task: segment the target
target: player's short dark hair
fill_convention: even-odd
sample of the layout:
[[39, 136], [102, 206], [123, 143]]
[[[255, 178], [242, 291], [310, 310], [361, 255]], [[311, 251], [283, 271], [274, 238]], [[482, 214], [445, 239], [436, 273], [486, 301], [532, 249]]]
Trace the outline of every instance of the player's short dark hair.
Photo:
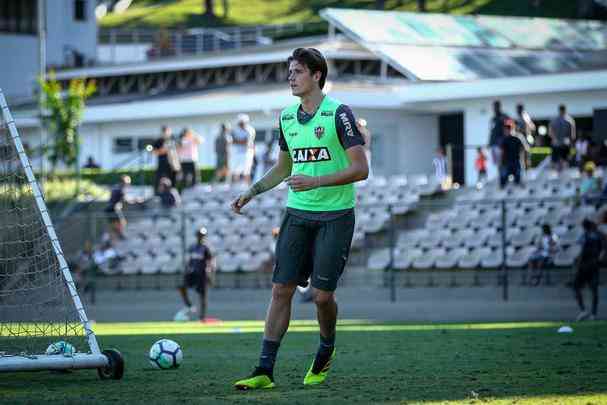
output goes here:
[[296, 61], [301, 64], [306, 66], [310, 71], [311, 75], [317, 72], [321, 72], [321, 76], [319, 82], [320, 89], [323, 89], [328, 72], [328, 66], [325, 58], [321, 52], [314, 48], [296, 48], [293, 52], [291, 56], [286, 60], [289, 65], [292, 61]]

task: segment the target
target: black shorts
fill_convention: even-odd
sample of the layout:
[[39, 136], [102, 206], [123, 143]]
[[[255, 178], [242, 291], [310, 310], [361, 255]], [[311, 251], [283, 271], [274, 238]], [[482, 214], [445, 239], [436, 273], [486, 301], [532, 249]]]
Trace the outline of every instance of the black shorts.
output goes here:
[[206, 294], [207, 276], [201, 272], [197, 271], [191, 272], [189, 271], [184, 274], [183, 286], [187, 288], [194, 288], [198, 293], [202, 294]]
[[559, 146], [554, 146], [552, 147], [551, 158], [552, 162], [556, 163], [562, 160], [567, 161], [569, 157], [570, 149], [568, 145], [557, 145]]
[[592, 262], [590, 263], [581, 263], [579, 266], [575, 276], [574, 285], [575, 288], [581, 288], [587, 285], [591, 288], [597, 288], [599, 284], [599, 262]]
[[272, 282], [282, 284], [294, 283], [304, 285], [307, 279], [311, 277], [311, 285], [318, 289], [326, 291], [334, 291], [345, 267], [349, 253], [355, 226], [355, 217], [353, 211], [330, 221], [317, 221], [302, 218], [287, 212], [282, 223], [276, 246], [276, 264], [274, 269]]

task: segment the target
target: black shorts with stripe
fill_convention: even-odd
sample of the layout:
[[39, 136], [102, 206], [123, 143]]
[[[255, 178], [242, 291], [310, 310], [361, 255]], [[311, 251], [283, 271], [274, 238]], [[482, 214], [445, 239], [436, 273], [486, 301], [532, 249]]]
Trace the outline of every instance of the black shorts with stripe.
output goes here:
[[348, 258], [354, 230], [355, 222], [354, 210], [334, 219], [326, 221], [300, 217], [287, 211], [282, 222], [276, 246], [276, 263], [273, 274], [273, 282], [281, 284], [295, 283], [304, 286], [307, 279], [311, 277], [311, 285], [318, 289], [326, 291], [334, 291], [343, 272]]

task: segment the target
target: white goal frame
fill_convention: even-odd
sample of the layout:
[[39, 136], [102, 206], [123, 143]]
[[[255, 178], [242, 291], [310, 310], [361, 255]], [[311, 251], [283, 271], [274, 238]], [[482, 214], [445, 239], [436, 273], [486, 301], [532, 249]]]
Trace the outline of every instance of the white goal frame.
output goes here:
[[42, 222], [45, 227], [55, 255], [58, 261], [60, 270], [84, 331], [91, 353], [76, 353], [72, 356], [36, 354], [0, 356], [0, 372], [77, 369], [90, 368], [100, 368], [109, 366], [109, 361], [105, 354], [102, 354], [74, 282], [46, 206], [40, 187], [33, 173], [32, 168], [2, 90], [0, 88], [0, 107], [2, 111], [2, 117], [9, 131], [13, 143], [19, 157], [20, 162], [32, 191]]

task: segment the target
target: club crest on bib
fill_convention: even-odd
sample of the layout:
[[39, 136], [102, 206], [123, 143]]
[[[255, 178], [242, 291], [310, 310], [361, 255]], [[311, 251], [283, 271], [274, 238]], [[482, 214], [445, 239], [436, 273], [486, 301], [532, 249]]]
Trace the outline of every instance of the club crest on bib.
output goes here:
[[315, 134], [318, 139], [321, 139], [325, 132], [325, 131], [324, 127], [320, 126], [319, 126], [315, 128], [314, 131]]

